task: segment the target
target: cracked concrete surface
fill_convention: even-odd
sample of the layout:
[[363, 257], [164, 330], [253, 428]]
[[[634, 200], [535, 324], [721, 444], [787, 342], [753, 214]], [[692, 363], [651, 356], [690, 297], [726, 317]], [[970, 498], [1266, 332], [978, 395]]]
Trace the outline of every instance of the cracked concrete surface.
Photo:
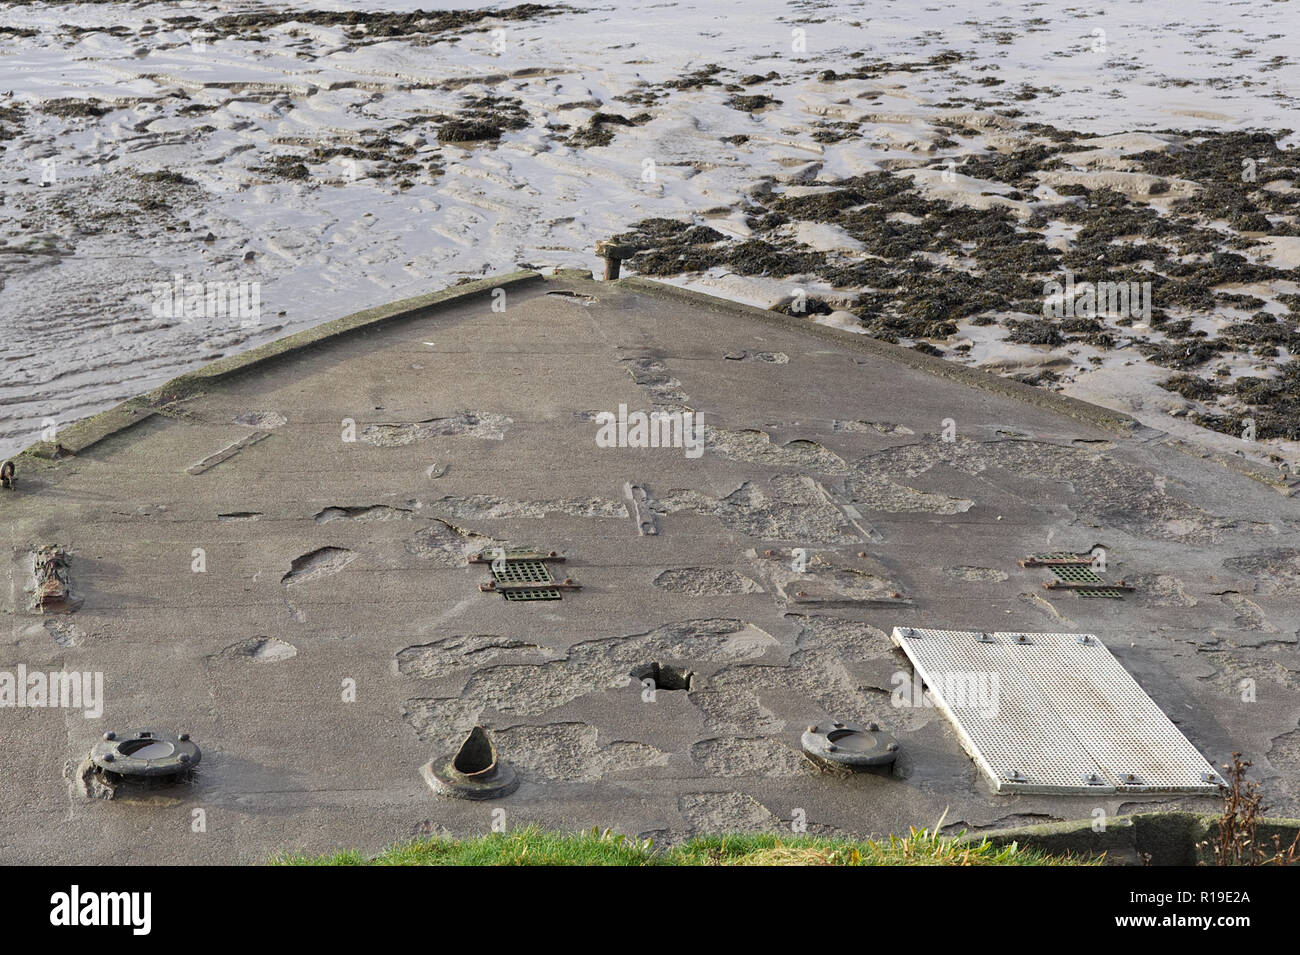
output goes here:
[[504, 439], [505, 430], [513, 423], [509, 417], [491, 412], [476, 412], [466, 411], [451, 416], [410, 423], [390, 423], [369, 425], [360, 435], [360, 440], [380, 448], [395, 448], [441, 436], [457, 436], [500, 441]]
[[[328, 335], [280, 360], [190, 382], [164, 414], [133, 404], [59, 460], [23, 455], [18, 490], [0, 495], [0, 522], [12, 548], [0, 597], [12, 634], [1, 666], [104, 672], [104, 718], [33, 707], [0, 709], [0, 801], [8, 859], [17, 862], [261, 862], [277, 851], [377, 850], [414, 832], [479, 833], [503, 807], [511, 824], [613, 829], [673, 841], [707, 830], [787, 828], [798, 808], [812, 833], [879, 836], [947, 818], [972, 829], [1162, 805], [1207, 810], [1203, 798], [994, 796], [936, 709], [895, 706], [895, 689], [912, 671], [885, 636], [893, 626], [1094, 631], [1206, 757], [1221, 764], [1236, 750], [1254, 760], [1276, 813], [1300, 813], [1300, 552], [1286, 545], [1300, 523], [1300, 506], [1276, 490], [1094, 410], [929, 364], [926, 357], [783, 316], [697, 300], [633, 281], [600, 283], [567, 277], [489, 282], [459, 298], [398, 313], [360, 335]], [[75, 785], [75, 768], [104, 730], [151, 723], [190, 732], [203, 751], [201, 771], [187, 784], [137, 800], [90, 798]], [[441, 800], [424, 785], [418, 766], [451, 750], [475, 722], [487, 725], [523, 783], [500, 804]], [[581, 588], [556, 601], [512, 602], [477, 589], [490, 573], [467, 556], [496, 545], [557, 550]], [[903, 745], [892, 772], [842, 775], [813, 766], [798, 748], [804, 727], [826, 719], [879, 723]], [[597, 448], [595, 415], [625, 404], [632, 410], [693, 408], [708, 425], [707, 450]], [[1043, 591], [1045, 572], [1016, 565], [1027, 553], [1106, 547], [1109, 576], [1138, 588], [1120, 601]], [[56, 619], [29, 613], [27, 554], [47, 542], [66, 547], [81, 607]], [[655, 664], [693, 673], [689, 690], [649, 689], [634, 675]], [[643, 536], [626, 509], [625, 486], [647, 487], [657, 533]], [[186, 469], [241, 440], [238, 428], [260, 436], [193, 474]], [[151, 835], [188, 832], [192, 809], [207, 810], [208, 833], [192, 838]], [[506, 312], [492, 312], [490, 289], [513, 281]], [[834, 603], [801, 605], [819, 581]]]
[[295, 587], [313, 582], [340, 572], [359, 555], [343, 548], [329, 546], [317, 549], [292, 559], [290, 569], [282, 578], [282, 583], [287, 587]]
[[702, 567], [691, 567], [666, 570], [654, 578], [654, 585], [662, 590], [687, 596], [718, 596], [759, 593], [763, 588], [750, 577], [733, 570]]

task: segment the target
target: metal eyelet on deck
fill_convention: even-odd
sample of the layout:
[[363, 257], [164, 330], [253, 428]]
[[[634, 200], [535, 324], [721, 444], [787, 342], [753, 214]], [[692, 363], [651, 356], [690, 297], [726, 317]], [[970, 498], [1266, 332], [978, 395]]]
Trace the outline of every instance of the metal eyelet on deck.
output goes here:
[[90, 758], [97, 768], [124, 778], [155, 779], [179, 775], [195, 768], [201, 760], [201, 752], [185, 733], [177, 735], [155, 730], [135, 729], [120, 734], [110, 731], [92, 748]]
[[861, 768], [889, 765], [896, 761], [900, 748], [898, 741], [891, 735], [881, 730], [875, 722], [865, 727], [836, 721], [828, 726], [810, 725], [801, 738], [801, 745], [805, 752], [818, 759], [850, 768]]

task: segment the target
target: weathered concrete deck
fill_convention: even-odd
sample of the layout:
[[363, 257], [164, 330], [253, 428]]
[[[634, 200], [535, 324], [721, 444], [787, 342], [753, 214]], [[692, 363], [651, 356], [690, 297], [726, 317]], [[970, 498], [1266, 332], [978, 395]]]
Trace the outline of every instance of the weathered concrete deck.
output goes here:
[[[20, 458], [17, 492], [0, 492], [0, 524], [13, 548], [3, 603], [10, 624], [0, 669], [103, 671], [106, 701], [102, 720], [55, 708], [0, 709], [0, 860], [8, 862], [259, 862], [278, 850], [374, 849], [418, 832], [485, 832], [501, 808], [507, 825], [597, 826], [673, 840], [699, 831], [777, 827], [804, 816], [810, 833], [879, 834], [937, 822], [974, 828], [1167, 806], [1212, 811], [1212, 799], [993, 796], [936, 710], [891, 707], [892, 675], [910, 668], [885, 635], [891, 626], [1096, 631], [1196, 746], [1218, 765], [1236, 748], [1255, 761], [1279, 813], [1294, 815], [1300, 795], [1299, 506], [1276, 488], [1185, 452], [1107, 412], [799, 320], [706, 300], [635, 280], [601, 284], [570, 275], [508, 277], [373, 311], [206, 369], [59, 435], [72, 456]], [[146, 725], [192, 733], [204, 756], [192, 783], [143, 798], [90, 799], [77, 786], [75, 767], [103, 731]], [[524, 782], [505, 800], [476, 804], [436, 797], [418, 771], [477, 721], [487, 725]], [[583, 589], [557, 602], [511, 602], [477, 590], [488, 569], [465, 564], [465, 554], [500, 541], [561, 551]], [[825, 718], [878, 722], [902, 741], [904, 754], [893, 776], [821, 774], [798, 753], [801, 730]], [[693, 407], [711, 428], [709, 451], [693, 460], [680, 449], [597, 449], [594, 412]], [[1124, 601], [1049, 594], [1015, 560], [1042, 549], [1082, 549], [1107, 546], [1111, 571], [1139, 587]], [[68, 616], [30, 613], [28, 554], [44, 542], [66, 546], [81, 608]], [[653, 661], [693, 669], [695, 686], [644, 702], [630, 670]], [[660, 534], [642, 537], [623, 502], [626, 481], [648, 487]], [[192, 466], [255, 433], [266, 436], [202, 470]], [[810, 578], [787, 571], [794, 547], [807, 549]], [[821, 605], [798, 600], [797, 591], [841, 598]], [[505, 288], [507, 310], [492, 311], [495, 287]], [[206, 832], [193, 832], [194, 809], [204, 809]], [[1242, 679], [1255, 680], [1254, 702], [1243, 701]], [[957, 440], [940, 440], [948, 418]]]

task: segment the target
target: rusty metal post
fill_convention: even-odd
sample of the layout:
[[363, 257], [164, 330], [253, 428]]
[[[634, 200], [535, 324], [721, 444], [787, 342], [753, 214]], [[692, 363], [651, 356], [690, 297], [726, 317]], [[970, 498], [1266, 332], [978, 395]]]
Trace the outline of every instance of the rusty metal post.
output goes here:
[[595, 250], [596, 254], [604, 259], [605, 263], [604, 276], [605, 280], [619, 279], [622, 260], [629, 258], [637, 251], [634, 246], [616, 244], [608, 240], [601, 240], [596, 243]]

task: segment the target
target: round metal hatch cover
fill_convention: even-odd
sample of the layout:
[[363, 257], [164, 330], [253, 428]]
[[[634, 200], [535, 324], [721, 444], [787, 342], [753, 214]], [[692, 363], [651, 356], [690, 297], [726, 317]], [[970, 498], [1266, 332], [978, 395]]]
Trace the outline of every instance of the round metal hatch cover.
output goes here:
[[881, 730], [878, 725], [873, 723], [866, 726], [836, 722], [809, 726], [800, 739], [805, 752], [819, 759], [850, 767], [866, 767], [892, 764], [896, 760], [899, 750], [899, 744], [893, 736]]
[[174, 775], [191, 770], [200, 763], [201, 751], [189, 738], [188, 734], [178, 735], [150, 729], [132, 729], [122, 733], [108, 732], [92, 747], [91, 760], [97, 768], [123, 776], [138, 777], [156, 777]]

